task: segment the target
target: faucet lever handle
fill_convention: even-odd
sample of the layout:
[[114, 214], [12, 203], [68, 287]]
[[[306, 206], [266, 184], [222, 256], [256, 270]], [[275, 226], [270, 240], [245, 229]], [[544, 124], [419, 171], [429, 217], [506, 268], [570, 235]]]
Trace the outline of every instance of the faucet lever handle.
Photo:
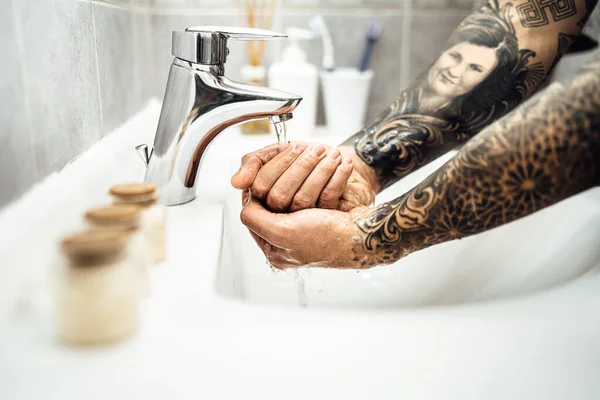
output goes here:
[[227, 45], [227, 39], [242, 40], [267, 40], [288, 37], [284, 34], [266, 30], [253, 28], [237, 27], [213, 26], [196, 26], [188, 28], [184, 31], [174, 31], [172, 37], [172, 54], [176, 57], [194, 63], [208, 65], [220, 65], [225, 63], [228, 54]]
[[263, 29], [240, 27], [216, 26], [196, 26], [185, 29], [188, 32], [193, 32], [216, 33], [221, 35], [228, 39], [247, 40], [267, 40], [287, 37], [287, 35], [272, 31]]

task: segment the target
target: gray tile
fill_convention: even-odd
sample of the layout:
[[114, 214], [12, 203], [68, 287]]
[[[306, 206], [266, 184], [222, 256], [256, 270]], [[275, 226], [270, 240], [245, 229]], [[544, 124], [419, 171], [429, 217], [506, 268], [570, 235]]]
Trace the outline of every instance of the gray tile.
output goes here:
[[56, 0], [52, 2], [45, 2], [34, 0], [20, 0], [14, 2], [23, 32], [24, 53], [23, 58], [33, 121], [32, 140], [36, 155], [38, 174], [42, 176], [59, 169], [98, 140], [101, 134], [101, 120], [99, 106], [96, 61], [94, 46], [91, 3], [71, 0]]
[[103, 135], [108, 134], [132, 115], [140, 106], [142, 95], [142, 81], [136, 77], [134, 62], [136, 62], [136, 47], [134, 43], [134, 35], [135, 30], [133, 25], [134, 17], [130, 11], [94, 3], [94, 19], [97, 51], [103, 126]]
[[448, 0], [415, 0], [414, 3], [413, 7], [416, 9], [442, 9], [446, 8], [450, 5], [450, 1]]
[[365, 5], [376, 7], [397, 8], [402, 8], [403, 6], [404, 0], [362, 0]]
[[433, 63], [439, 54], [445, 49], [445, 45], [450, 35], [469, 12], [468, 10], [460, 11], [432, 12], [415, 12], [412, 19], [410, 59], [410, 70], [411, 80], [416, 77]]
[[0, 5], [4, 11], [0, 15], [0, 49], [2, 49], [3, 59], [2, 75], [0, 74], [0, 122], [0, 208], [11, 200], [15, 199], [27, 189], [35, 180], [34, 161], [31, 149], [30, 136], [27, 120], [26, 102], [22, 75], [18, 55], [17, 40], [13, 16], [11, 0], [1, 0]]
[[[360, 13], [335, 13], [323, 14], [334, 44], [336, 65], [340, 67], [358, 67], [365, 43], [366, 34], [371, 24], [376, 22], [382, 24], [383, 32], [373, 52], [370, 67], [374, 71], [374, 75], [368, 105], [366, 120], [368, 121], [374, 118], [392, 102], [400, 93], [401, 44], [402, 22], [402, 14], [373, 10]], [[313, 63], [320, 67], [322, 58], [322, 44], [320, 40], [316, 40], [305, 47], [309, 62]], [[289, 14], [283, 17], [284, 26], [308, 27], [308, 21], [313, 15], [299, 14]], [[322, 100], [320, 101], [317, 120], [319, 124], [324, 124]]]
[[344, 8], [359, 7], [363, 5], [361, 0], [326, 0], [326, 4], [336, 7]]
[[173, 8], [180, 7], [178, 8], [202, 7], [211, 8], [220, 7], [232, 7], [236, 5], [236, 0], [154, 0], [152, 4], [156, 7], [165, 8]]
[[137, 108], [143, 107], [152, 93], [152, 87], [155, 77], [152, 43], [151, 13], [136, 13], [132, 14], [133, 21], [132, 24], [133, 31], [132, 35], [133, 39], [133, 67], [136, 92], [135, 99], [138, 104]]
[[470, 10], [474, 8], [478, 4], [476, 0], [450, 0], [450, 2], [449, 3], [451, 7], [465, 9]]
[[97, 3], [113, 4], [114, 5], [126, 7], [134, 6], [135, 7], [150, 8], [156, 0], [92, 0], [92, 2]]
[[282, 0], [283, 6], [286, 10], [296, 8], [301, 8], [305, 9], [306, 8], [321, 7], [326, 4], [326, 0]]

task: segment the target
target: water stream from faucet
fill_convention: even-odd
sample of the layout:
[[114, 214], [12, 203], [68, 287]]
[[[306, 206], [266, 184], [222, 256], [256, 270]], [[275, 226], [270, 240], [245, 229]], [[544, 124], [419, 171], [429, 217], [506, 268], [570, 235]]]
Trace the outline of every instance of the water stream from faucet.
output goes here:
[[284, 121], [276, 121], [272, 120], [273, 127], [274, 127], [278, 142], [279, 143], [286, 143], [287, 141], [287, 131], [286, 126]]
[[305, 281], [298, 268], [297, 267], [294, 271], [294, 281], [296, 285], [298, 293], [298, 297], [299, 303], [301, 307], [306, 308], [308, 305], [308, 299], [305, 292]]
[[[308, 299], [305, 292], [305, 282], [304, 278], [300, 273], [299, 269], [295, 269], [293, 273], [294, 275], [294, 281], [297, 287], [298, 299], [300, 306], [304, 308], [308, 306]], [[278, 143], [287, 143], [287, 131], [286, 126], [284, 121], [277, 119], [272, 118], [271, 121], [273, 125], [277, 138]], [[271, 268], [273, 274], [275, 274], [276, 269], [275, 269], [267, 262]]]

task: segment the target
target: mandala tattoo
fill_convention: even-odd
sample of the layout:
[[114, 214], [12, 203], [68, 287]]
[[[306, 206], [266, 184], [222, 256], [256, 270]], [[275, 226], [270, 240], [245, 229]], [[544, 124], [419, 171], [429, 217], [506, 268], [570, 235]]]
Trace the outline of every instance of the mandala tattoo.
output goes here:
[[[552, 67], [569, 46], [580, 29], [578, 24], [577, 7], [593, 8], [595, 0], [527, 0], [516, 6], [510, 1], [500, 4], [497, 0], [493, 0], [462, 21], [449, 40], [447, 48], [423, 75], [418, 78], [415, 84], [403, 92], [393, 104], [374, 121], [344, 143], [353, 146], [358, 157], [374, 170], [382, 190], [391, 185], [403, 177], [452, 149], [460, 146], [487, 126], [505, 115], [535, 92]], [[523, 25], [534, 26], [539, 18], [551, 24], [571, 17], [575, 18], [570, 32], [556, 33], [556, 38], [558, 46], [554, 59], [538, 60], [535, 49], [519, 48], [519, 35], [530, 38], [526, 29], [516, 32], [512, 19], [521, 18]]]
[[375, 208], [369, 216], [356, 224], [363, 235], [362, 252], [368, 253], [365, 263], [373, 265], [390, 263], [412, 252], [443, 242], [475, 234], [521, 218], [600, 183], [600, 55], [568, 86], [554, 84], [502, 119], [469, 141], [453, 159], [404, 196]]

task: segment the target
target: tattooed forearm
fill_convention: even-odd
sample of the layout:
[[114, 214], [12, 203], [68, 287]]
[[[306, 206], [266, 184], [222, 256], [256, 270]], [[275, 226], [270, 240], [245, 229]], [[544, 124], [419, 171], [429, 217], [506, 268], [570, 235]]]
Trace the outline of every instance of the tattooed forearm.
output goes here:
[[595, 4], [595, 0], [526, 0], [504, 1], [492, 1], [465, 19], [450, 38], [447, 49], [438, 58], [392, 105], [373, 122], [343, 144], [353, 145], [358, 157], [375, 172], [381, 190], [448, 151], [461, 145], [488, 125], [504, 115], [533, 93], [581, 29], [581, 22]]
[[512, 113], [470, 140], [455, 157], [406, 195], [378, 207], [366, 218], [357, 224], [364, 237], [360, 251], [372, 255], [364, 262], [373, 265], [392, 262], [410, 253], [436, 244], [482, 232], [525, 216], [600, 183], [600, 56], [568, 86], [553, 85]]

